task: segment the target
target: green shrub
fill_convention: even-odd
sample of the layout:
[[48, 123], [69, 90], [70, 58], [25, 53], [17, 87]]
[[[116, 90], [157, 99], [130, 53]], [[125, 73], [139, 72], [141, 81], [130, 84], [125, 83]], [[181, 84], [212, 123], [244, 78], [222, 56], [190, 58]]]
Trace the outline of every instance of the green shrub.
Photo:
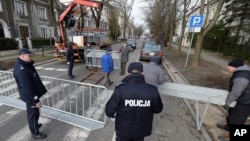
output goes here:
[[18, 43], [15, 39], [9, 38], [0, 38], [0, 51], [13, 50], [19, 49], [18, 48]]
[[51, 38], [51, 41], [50, 38], [31, 38], [32, 46], [32, 48], [36, 48], [37, 49], [42, 47], [43, 46], [47, 46], [54, 45], [54, 38]]

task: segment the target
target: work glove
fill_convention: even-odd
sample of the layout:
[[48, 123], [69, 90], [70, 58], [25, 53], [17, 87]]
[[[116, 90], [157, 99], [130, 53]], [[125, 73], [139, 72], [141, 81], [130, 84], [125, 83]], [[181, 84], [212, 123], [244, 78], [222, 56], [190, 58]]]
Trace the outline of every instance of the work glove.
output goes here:
[[221, 106], [226, 110], [230, 109], [229, 108], [229, 105], [225, 104], [227, 103], [222, 103]]
[[67, 62], [68, 66], [70, 63], [71, 62]]

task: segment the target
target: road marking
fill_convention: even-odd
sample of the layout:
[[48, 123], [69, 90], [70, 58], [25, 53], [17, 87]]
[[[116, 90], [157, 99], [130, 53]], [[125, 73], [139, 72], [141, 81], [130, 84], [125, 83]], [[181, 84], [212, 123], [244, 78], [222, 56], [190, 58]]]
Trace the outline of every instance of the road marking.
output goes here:
[[6, 112], [6, 113], [0, 115], [0, 120], [1, 118], [0, 123], [0, 127], [4, 125], [10, 118], [13, 118], [11, 117], [21, 112], [23, 110], [16, 108], [15, 108], [11, 110]]
[[90, 131], [80, 128], [76, 127], [73, 128], [69, 131], [68, 131], [63, 140], [64, 141], [85, 141], [87, 138], [90, 132]]
[[[25, 139], [29, 140], [27, 139], [31, 138], [31, 134], [28, 126], [27, 124], [26, 126], [22, 128], [17, 132], [7, 139], [6, 141], [23, 141]], [[42, 128], [51, 122], [51, 121], [50, 119], [46, 117], [40, 116], [39, 121], [39, 123], [41, 123], [44, 125], [40, 128]]]
[[67, 71], [69, 69], [57, 69], [54, 71]]
[[44, 68], [44, 70], [55, 70], [57, 68]]
[[34, 67], [37, 69], [43, 69], [45, 67]]
[[50, 68], [40, 67], [34, 67], [38, 70], [43, 70], [41, 69], [46, 70], [52, 70], [64, 72], [68, 70], [69, 69], [57, 68], [59, 69], [54, 68]]

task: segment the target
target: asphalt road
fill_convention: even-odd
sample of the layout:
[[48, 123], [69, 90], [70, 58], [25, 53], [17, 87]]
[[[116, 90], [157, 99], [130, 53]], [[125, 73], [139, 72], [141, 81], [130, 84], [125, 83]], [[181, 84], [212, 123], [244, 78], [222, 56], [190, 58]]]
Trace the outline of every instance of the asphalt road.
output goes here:
[[[152, 135], [145, 138], [145, 141], [201, 141], [205, 140], [201, 133], [196, 130], [195, 122], [190, 114], [188, 109], [183, 100], [175, 97], [161, 96], [164, 104], [164, 109], [162, 113], [156, 115], [154, 119]], [[97, 130], [91, 131], [86, 130], [67, 123], [62, 122], [58, 120], [52, 118], [46, 117], [42, 115], [39, 121], [44, 124], [42, 128], [41, 127], [41, 131], [49, 135], [45, 140], [50, 141], [113, 141], [115, 135], [114, 130], [114, 123], [111, 119], [107, 119], [105, 127]], [[7, 106], [0, 103], [0, 141], [29, 141], [33, 140], [30, 135], [30, 133], [27, 124], [26, 115], [26, 111], [19, 109]], [[42, 76], [47, 76], [59, 78], [68, 80], [67, 71], [67, 66], [66, 61], [55, 61], [50, 63], [44, 64], [36, 67], [38, 72]], [[81, 62], [82, 63], [76, 63], [73, 70], [73, 73], [76, 77], [71, 81], [80, 81], [87, 76], [90, 72], [86, 68], [85, 64]], [[115, 70], [111, 73], [110, 78], [115, 83], [107, 88], [110, 90], [114, 90], [115, 86], [120, 83], [120, 81], [126, 76], [120, 76], [119, 73], [120, 70]], [[130, 57], [129, 62], [139, 61], [139, 54], [142, 43], [142, 39], [137, 41], [137, 49], [133, 52], [130, 53]], [[117, 43], [112, 46], [113, 50], [117, 50], [118, 48], [122, 46], [122, 43]], [[149, 63], [146, 61], [142, 61], [143, 65], [147, 65]], [[83, 82], [86, 83], [95, 83], [88, 80]], [[166, 72], [166, 77], [169, 78], [169, 75]], [[92, 77], [100, 77], [98, 74]], [[170, 78], [166, 81], [171, 81]], [[102, 72], [98, 70], [100, 73]]]
[[[114, 135], [114, 123], [109, 119], [107, 120], [107, 124], [104, 129], [100, 129], [93, 131], [89, 131], [57, 120], [49, 117], [41, 116], [40, 121], [43, 125], [40, 131], [49, 135], [45, 140], [52, 141], [99, 141], [97, 140], [104, 141], [111, 141]], [[20, 141], [33, 140], [30, 135], [30, 133], [27, 124], [26, 115], [26, 111], [16, 108], [11, 107], [1, 104], [0, 105], [0, 141]], [[56, 61], [38, 66], [35, 66], [40, 76], [45, 76], [54, 77], [62, 79], [68, 79], [67, 72], [67, 65], [65, 61]], [[84, 62], [80, 62], [75, 64], [73, 71], [73, 73], [76, 77], [71, 81], [80, 81], [87, 76], [91, 72], [87, 70]], [[119, 74], [120, 70], [115, 69], [111, 74], [110, 77], [114, 84], [107, 89], [113, 90], [115, 87], [125, 76], [120, 76]], [[133, 52], [130, 53], [130, 57], [129, 62], [139, 61], [139, 54], [142, 43], [142, 40], [138, 40], [137, 45], [137, 49]], [[123, 43], [118, 43], [111, 46], [114, 51], [121, 47]], [[87, 80], [83, 83], [95, 83], [95, 81]], [[101, 77], [94, 73], [93, 77]], [[145, 66], [148, 62], [146, 61], [142, 62]], [[101, 73], [100, 69], [97, 71]]]

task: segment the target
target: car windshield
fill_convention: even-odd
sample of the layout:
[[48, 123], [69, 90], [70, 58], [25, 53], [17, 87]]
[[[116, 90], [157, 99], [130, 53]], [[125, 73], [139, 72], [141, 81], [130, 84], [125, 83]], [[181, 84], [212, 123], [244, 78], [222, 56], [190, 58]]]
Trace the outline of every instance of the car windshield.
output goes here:
[[149, 50], [161, 50], [161, 47], [160, 46], [152, 45], [146, 45], [144, 49]]
[[153, 41], [146, 41], [145, 44], [155, 44], [155, 42]]
[[130, 44], [134, 44], [135, 42], [136, 41], [131, 39], [126, 41], [128, 42], [126, 43]]

